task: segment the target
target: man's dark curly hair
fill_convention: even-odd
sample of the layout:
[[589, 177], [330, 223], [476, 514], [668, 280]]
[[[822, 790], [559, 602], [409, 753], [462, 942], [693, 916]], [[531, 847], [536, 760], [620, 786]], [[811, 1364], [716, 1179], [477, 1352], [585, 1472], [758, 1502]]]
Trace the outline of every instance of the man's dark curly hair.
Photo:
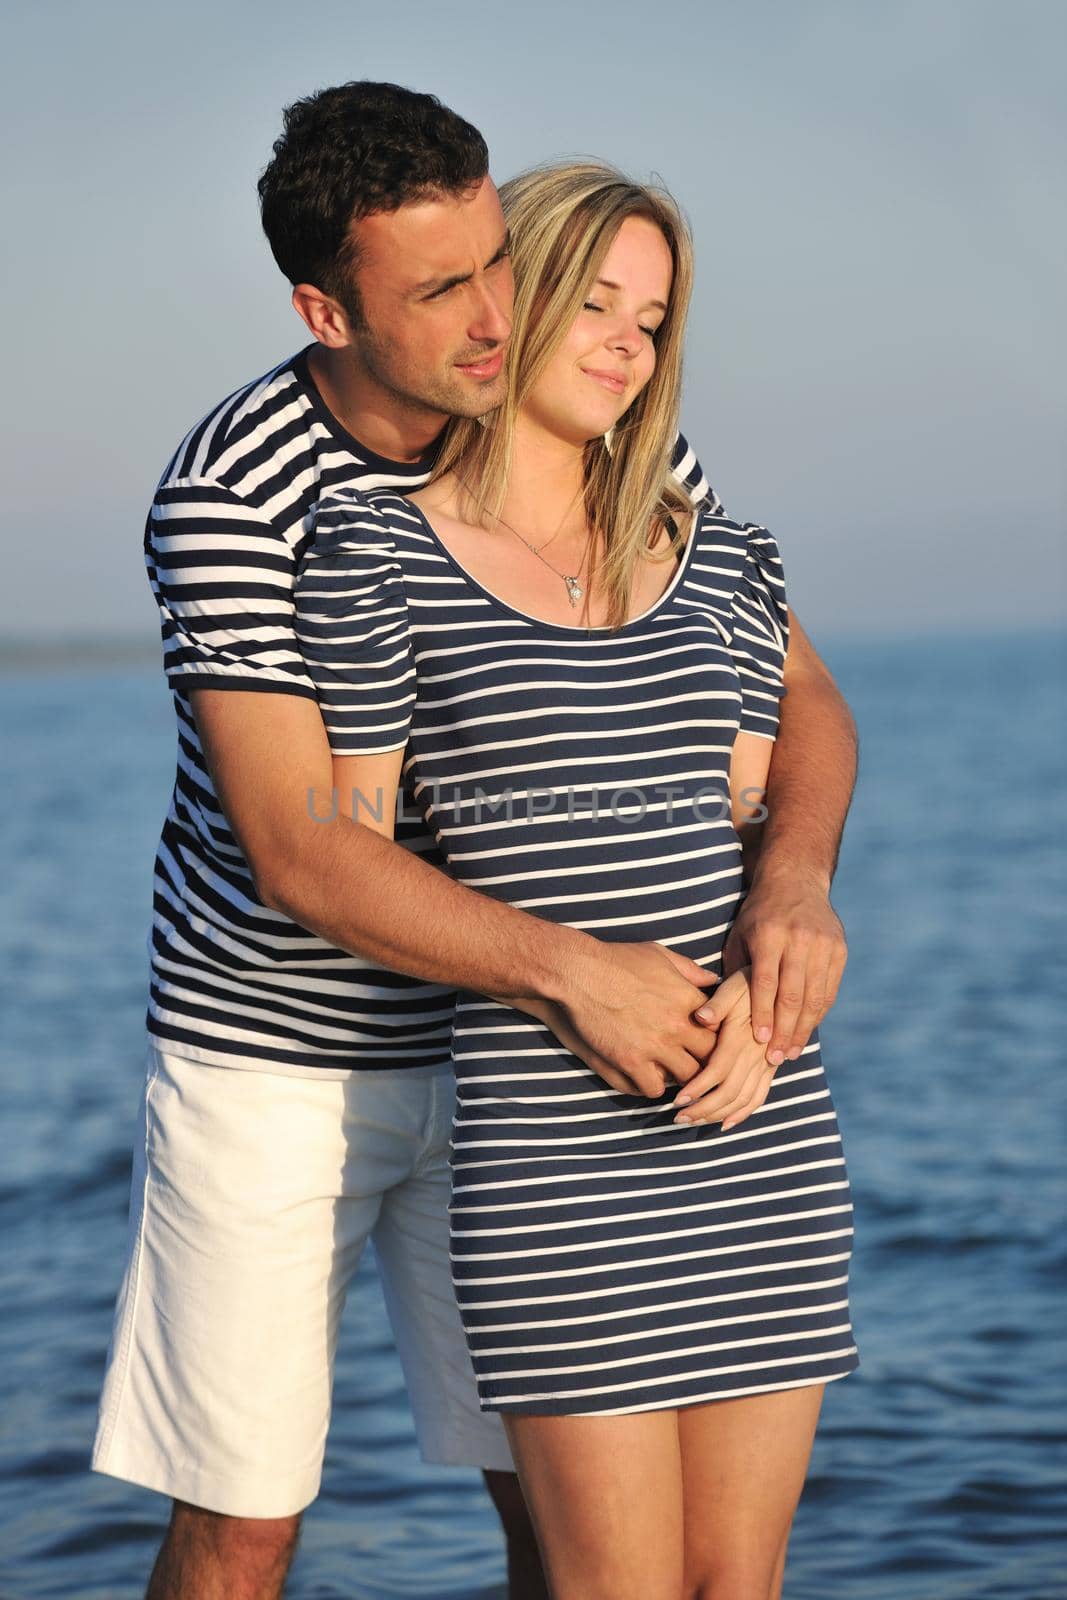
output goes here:
[[358, 258], [349, 231], [351, 222], [376, 212], [395, 210], [407, 203], [437, 195], [467, 191], [484, 179], [488, 170], [488, 149], [479, 131], [434, 97], [389, 83], [360, 80], [329, 88], [290, 104], [284, 111], [284, 131], [273, 147], [273, 157], [257, 183], [263, 227], [278, 266], [292, 284], [309, 283], [337, 299], [358, 322], [359, 311], [353, 272]]

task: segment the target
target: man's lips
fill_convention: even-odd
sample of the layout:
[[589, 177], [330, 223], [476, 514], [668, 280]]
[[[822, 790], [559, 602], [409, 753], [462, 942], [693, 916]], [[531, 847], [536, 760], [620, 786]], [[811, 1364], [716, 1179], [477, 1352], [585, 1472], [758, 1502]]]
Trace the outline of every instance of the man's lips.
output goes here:
[[460, 372], [478, 379], [491, 379], [496, 377], [502, 369], [504, 357], [503, 349], [499, 349], [491, 355], [470, 363], [455, 363], [456, 367]]
[[591, 369], [582, 367], [583, 373], [616, 394], [622, 394], [628, 386], [628, 379], [625, 374], [599, 369]]

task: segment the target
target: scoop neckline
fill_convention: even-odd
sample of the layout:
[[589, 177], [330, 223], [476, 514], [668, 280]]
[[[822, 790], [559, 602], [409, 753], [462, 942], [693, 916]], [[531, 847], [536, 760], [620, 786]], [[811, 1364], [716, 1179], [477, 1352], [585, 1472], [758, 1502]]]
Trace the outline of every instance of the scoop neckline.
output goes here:
[[577, 627], [534, 616], [517, 608], [487, 588], [469, 572], [448, 548], [420, 506], [404, 496], [406, 506], [418, 517], [437, 549], [466, 583], [499, 609], [529, 624], [580, 637], [609, 633], [613, 638], [647, 620], [670, 601], [686, 574], [702, 513], [700, 508], [693, 508], [693, 524], [683, 553], [671, 582], [661, 595], [645, 610], [616, 628], [603, 624], [587, 627]]

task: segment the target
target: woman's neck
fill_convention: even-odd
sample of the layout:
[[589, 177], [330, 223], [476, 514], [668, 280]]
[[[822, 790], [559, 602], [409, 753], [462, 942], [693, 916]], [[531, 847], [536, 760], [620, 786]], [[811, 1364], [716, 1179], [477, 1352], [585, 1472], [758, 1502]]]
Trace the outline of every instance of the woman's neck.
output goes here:
[[583, 499], [584, 477], [584, 446], [560, 438], [528, 422], [521, 415], [516, 421], [512, 460], [502, 515], [536, 544], [538, 536], [547, 538], [559, 531], [587, 532]]

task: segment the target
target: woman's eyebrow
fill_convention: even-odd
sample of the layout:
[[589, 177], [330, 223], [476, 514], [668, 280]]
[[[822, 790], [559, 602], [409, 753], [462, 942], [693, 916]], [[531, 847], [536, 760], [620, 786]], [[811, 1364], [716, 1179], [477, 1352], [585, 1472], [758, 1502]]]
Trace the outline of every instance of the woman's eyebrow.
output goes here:
[[[621, 292], [622, 286], [609, 280], [598, 278], [595, 283], [610, 290]], [[647, 301], [646, 307], [654, 307], [666, 312], [667, 308], [666, 304], [658, 299]]]

